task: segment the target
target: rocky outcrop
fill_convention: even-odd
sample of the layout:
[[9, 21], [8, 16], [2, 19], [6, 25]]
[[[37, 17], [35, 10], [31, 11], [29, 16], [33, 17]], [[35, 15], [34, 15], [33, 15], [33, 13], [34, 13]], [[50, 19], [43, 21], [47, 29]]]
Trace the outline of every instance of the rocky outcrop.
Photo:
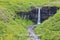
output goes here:
[[41, 12], [41, 22], [42, 22], [55, 14], [59, 8], [60, 7], [56, 7], [54, 6], [52, 7], [42, 7]]
[[[60, 7], [51, 6], [53, 7], [44, 6], [46, 7], [42, 7], [40, 11], [41, 13], [41, 19], [40, 17], [41, 21], [42, 22], [47, 19], [51, 16], [52, 16], [56, 13], [59, 8]], [[38, 11], [39, 10], [33, 7], [30, 7], [33, 9], [31, 11], [25, 12], [18, 12], [18, 16], [19, 14], [20, 18], [25, 19], [29, 19], [33, 21], [35, 24], [37, 22], [38, 14], [37, 16]]]
[[37, 10], [35, 9], [30, 10], [32, 11], [26, 12], [18, 12], [17, 14], [19, 15], [21, 19], [29, 19], [36, 23], [37, 19]]

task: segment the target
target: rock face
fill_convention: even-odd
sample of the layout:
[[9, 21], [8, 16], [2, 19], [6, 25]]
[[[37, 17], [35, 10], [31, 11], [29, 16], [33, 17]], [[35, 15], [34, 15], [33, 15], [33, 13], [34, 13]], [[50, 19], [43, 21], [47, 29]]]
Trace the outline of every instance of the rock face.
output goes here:
[[41, 22], [42, 22], [55, 14], [59, 8], [54, 6], [52, 7], [43, 7], [41, 10]]
[[[47, 19], [51, 16], [52, 16], [56, 13], [59, 8], [60, 7], [54, 7], [56, 6], [51, 7], [45, 6], [46, 7], [42, 7], [40, 11], [42, 13], [40, 14], [41, 18], [40, 17], [41, 21], [42, 22]], [[37, 23], [38, 15], [38, 9], [34, 8], [32, 8], [32, 10], [28, 12], [18, 12], [18, 16], [19, 14], [20, 18], [25, 19], [29, 19], [33, 21], [35, 23]]]

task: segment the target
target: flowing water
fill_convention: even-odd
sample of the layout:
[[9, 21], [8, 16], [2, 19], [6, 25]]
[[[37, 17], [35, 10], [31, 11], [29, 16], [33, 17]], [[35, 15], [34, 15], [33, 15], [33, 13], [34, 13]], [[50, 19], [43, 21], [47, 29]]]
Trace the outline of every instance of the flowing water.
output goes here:
[[27, 40], [41, 40], [39, 38], [35, 33], [33, 29], [36, 25], [30, 25], [28, 29], [28, 31], [29, 35]]
[[[41, 40], [35, 33], [33, 29], [34, 29], [36, 25], [30, 25], [28, 28], [28, 34], [29, 32], [28, 39], [26, 40]], [[41, 8], [39, 6], [38, 11], [38, 17], [37, 24], [38, 24], [42, 23], [40, 21], [40, 10]]]
[[39, 6], [38, 11], [38, 17], [37, 24], [40, 24], [41, 23], [40, 20], [41, 22], [40, 17], [40, 10], [41, 8]]

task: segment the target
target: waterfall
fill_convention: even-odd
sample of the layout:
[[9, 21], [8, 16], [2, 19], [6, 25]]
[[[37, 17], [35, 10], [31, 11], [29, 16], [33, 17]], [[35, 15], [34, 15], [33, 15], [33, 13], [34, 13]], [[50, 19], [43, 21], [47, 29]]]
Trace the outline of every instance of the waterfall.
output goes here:
[[39, 6], [38, 11], [38, 17], [37, 24], [38, 24], [42, 23], [40, 21], [40, 10], [41, 8]]

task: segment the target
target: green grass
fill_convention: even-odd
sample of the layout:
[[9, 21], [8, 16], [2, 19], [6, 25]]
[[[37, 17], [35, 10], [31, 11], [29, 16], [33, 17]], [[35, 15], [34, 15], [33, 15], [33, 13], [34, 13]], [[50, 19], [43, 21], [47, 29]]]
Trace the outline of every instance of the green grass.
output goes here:
[[36, 26], [35, 31], [37, 34], [37, 36], [38, 34], [40, 38], [41, 36], [41, 40], [60, 40], [60, 15], [59, 17], [60, 13], [60, 9], [53, 17], [51, 17], [47, 20], [42, 23], [43, 24], [37, 25], [37, 28]]
[[[16, 15], [16, 11], [17, 13], [20, 9], [19, 8], [20, 4], [19, 7], [17, 3], [14, 3], [15, 0], [14, 1], [10, 0], [7, 0], [3, 1], [5, 0], [0, 0], [0, 40], [27, 40], [27, 34], [28, 36], [27, 28], [32, 22], [29, 20], [23, 20], [18, 17], [18, 15]], [[11, 2], [10, 3], [10, 1], [11, 1]], [[18, 1], [18, 3], [19, 3], [19, 2]], [[15, 20], [14, 21], [14, 19], [15, 19]]]
[[3, 40], [26, 40], [28, 34], [26, 29], [25, 29], [23, 25], [16, 23], [18, 22], [12, 21], [9, 23], [5, 23], [2, 21], [0, 21], [0, 40], [2, 39]]
[[[12, 11], [7, 10], [9, 11], [5, 10], [5, 8], [1, 8], [0, 6], [1, 10], [0, 8], [0, 40], [27, 40], [27, 34], [28, 36], [27, 27], [32, 23], [29, 19], [27, 22], [27, 20], [23, 20], [21, 19], [17, 16], [16, 15], [15, 20], [13, 20], [14, 17], [13, 14], [14, 13], [16, 12]], [[29, 24], [28, 25], [28, 23], [29, 23]]]
[[30, 10], [30, 8], [29, 10], [30, 6], [41, 6], [46, 4], [50, 2], [51, 1], [53, 0], [37, 0], [39, 1], [35, 0], [7, 0], [3, 1], [5, 0], [0, 0], [0, 6], [2, 6], [9, 9], [16, 11], [26, 11]]
[[[19, 12], [23, 11], [21, 12], [26, 11], [24, 12], [29, 11], [30, 11], [30, 7], [33, 6], [42, 6], [46, 4], [47, 4], [53, 0], [0, 0], [0, 40], [27, 40], [27, 36], [28, 34], [27, 29], [30, 24], [32, 24], [31, 20], [27, 19], [25, 20], [20, 19], [18, 15], [17, 16], [17, 12]], [[55, 1], [56, 0], [54, 0], [54, 1]], [[22, 35], [22, 36], [21, 37], [21, 35]]]
[[[35, 29], [34, 29], [36, 34], [42, 39], [40, 40], [60, 40], [60, 15], [59, 17], [60, 13], [60, 9], [53, 17], [50, 17], [50, 18], [39, 25], [37, 25]], [[60, 2], [60, 0], [55, 0], [51, 1], [49, 4], [48, 2], [47, 6], [55, 6], [60, 7], [60, 4], [57, 3], [53, 4], [51, 2], [55, 2]]]

